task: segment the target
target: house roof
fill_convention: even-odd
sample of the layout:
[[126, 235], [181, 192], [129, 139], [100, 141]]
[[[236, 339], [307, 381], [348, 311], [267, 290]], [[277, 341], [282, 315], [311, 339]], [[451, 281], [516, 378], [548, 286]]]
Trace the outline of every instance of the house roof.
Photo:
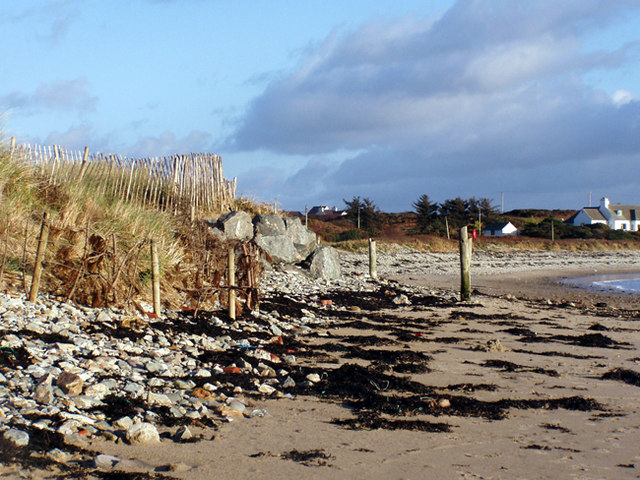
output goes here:
[[[609, 209], [616, 220], [637, 220], [640, 215], [640, 205], [609, 204]], [[620, 214], [617, 213], [619, 210]]]
[[485, 230], [498, 231], [503, 229], [512, 223], [510, 222], [492, 222], [486, 224], [483, 229]]
[[606, 219], [602, 214], [598, 207], [586, 207], [582, 210], [593, 220], [597, 220], [606, 222]]

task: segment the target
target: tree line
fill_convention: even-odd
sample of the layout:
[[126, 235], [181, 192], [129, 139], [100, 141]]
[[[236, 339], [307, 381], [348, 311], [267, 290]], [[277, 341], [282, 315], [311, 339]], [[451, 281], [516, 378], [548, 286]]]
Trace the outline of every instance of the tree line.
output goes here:
[[[489, 198], [478, 198], [473, 197], [466, 199], [459, 197], [439, 203], [431, 201], [427, 194], [422, 194], [412, 205], [417, 216], [416, 223], [416, 233], [447, 235], [447, 229], [454, 232], [467, 224], [479, 229], [490, 222], [494, 222], [500, 220], [500, 214], [497, 208]], [[344, 199], [346, 216], [356, 227], [367, 232], [370, 236], [375, 236], [385, 223], [385, 216], [370, 198], [354, 196], [351, 201]]]

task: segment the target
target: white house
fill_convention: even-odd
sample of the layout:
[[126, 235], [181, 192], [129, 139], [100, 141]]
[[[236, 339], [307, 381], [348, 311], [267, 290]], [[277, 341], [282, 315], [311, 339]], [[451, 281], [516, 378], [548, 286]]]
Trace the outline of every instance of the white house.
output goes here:
[[504, 236], [517, 235], [518, 231], [516, 227], [510, 222], [496, 222], [494, 223], [489, 223], [485, 225], [482, 231], [483, 235], [494, 236]]
[[346, 212], [338, 210], [336, 206], [331, 207], [324, 205], [319, 206], [315, 206], [311, 208], [308, 212], [309, 215], [342, 215], [340, 216], [346, 215]]
[[640, 213], [640, 205], [633, 205], [611, 204], [608, 198], [603, 197], [600, 202], [600, 207], [586, 207], [582, 209], [565, 222], [575, 226], [597, 224], [606, 224], [612, 229], [618, 230], [635, 231], [640, 231], [640, 219], [638, 216]]

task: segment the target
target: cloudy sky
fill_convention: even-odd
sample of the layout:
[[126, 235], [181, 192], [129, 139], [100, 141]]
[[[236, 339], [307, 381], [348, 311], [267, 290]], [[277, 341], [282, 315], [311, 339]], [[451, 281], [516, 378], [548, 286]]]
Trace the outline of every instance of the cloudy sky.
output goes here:
[[139, 157], [208, 151], [222, 155], [226, 177], [237, 176], [241, 193], [258, 201], [275, 201], [291, 211], [318, 204], [339, 205], [355, 196], [369, 197], [385, 211], [407, 211], [422, 193], [437, 201], [457, 197], [489, 197], [498, 205], [503, 191], [506, 208], [580, 208], [606, 194], [615, 203], [640, 203], [640, 0], [405, 0], [398, 2], [375, 0], [271, 1], [181, 0], [14, 0], [0, 2], [0, 52], [0, 128], [6, 137], [15, 135], [20, 143], [56, 144]]

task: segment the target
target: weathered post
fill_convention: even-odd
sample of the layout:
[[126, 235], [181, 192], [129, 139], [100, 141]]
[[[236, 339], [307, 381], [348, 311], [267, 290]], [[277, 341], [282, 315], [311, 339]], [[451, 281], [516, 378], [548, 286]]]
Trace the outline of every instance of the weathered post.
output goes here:
[[11, 137], [10, 148], [10, 158], [12, 158], [14, 153], [16, 141], [16, 137], [14, 136]]
[[78, 181], [82, 180], [87, 168], [87, 162], [88, 158], [89, 148], [88, 146], [85, 146], [82, 159], [81, 168], [78, 177]]
[[153, 310], [155, 314], [159, 316], [161, 313], [160, 290], [160, 275], [158, 255], [157, 245], [153, 238], [150, 243], [151, 252], [152, 270], [153, 298]]
[[37, 298], [42, 272], [42, 264], [44, 259], [48, 237], [49, 228], [47, 220], [48, 214], [45, 212], [43, 216], [37, 249], [32, 281], [29, 296], [29, 302], [35, 302]]
[[228, 249], [228, 285], [229, 289], [228, 302], [228, 310], [229, 316], [232, 320], [236, 320], [236, 302], [235, 281], [235, 252], [233, 247]]
[[370, 237], [369, 242], [369, 270], [370, 276], [372, 280], [377, 280], [378, 276], [377, 275], [377, 262], [376, 245], [376, 241]]
[[465, 226], [460, 229], [459, 235], [460, 249], [461, 281], [461, 300], [469, 300], [471, 296], [470, 273], [470, 269], [472, 249], [472, 239], [468, 237], [467, 227]]
[[448, 221], [448, 217], [445, 216], [445, 223], [446, 227], [447, 239], [450, 240], [450, 234]]
[[551, 221], [551, 241], [554, 242], [555, 240], [555, 236], [554, 227], [553, 218]]
[[305, 228], [308, 228], [308, 207], [309, 206], [305, 205]]

